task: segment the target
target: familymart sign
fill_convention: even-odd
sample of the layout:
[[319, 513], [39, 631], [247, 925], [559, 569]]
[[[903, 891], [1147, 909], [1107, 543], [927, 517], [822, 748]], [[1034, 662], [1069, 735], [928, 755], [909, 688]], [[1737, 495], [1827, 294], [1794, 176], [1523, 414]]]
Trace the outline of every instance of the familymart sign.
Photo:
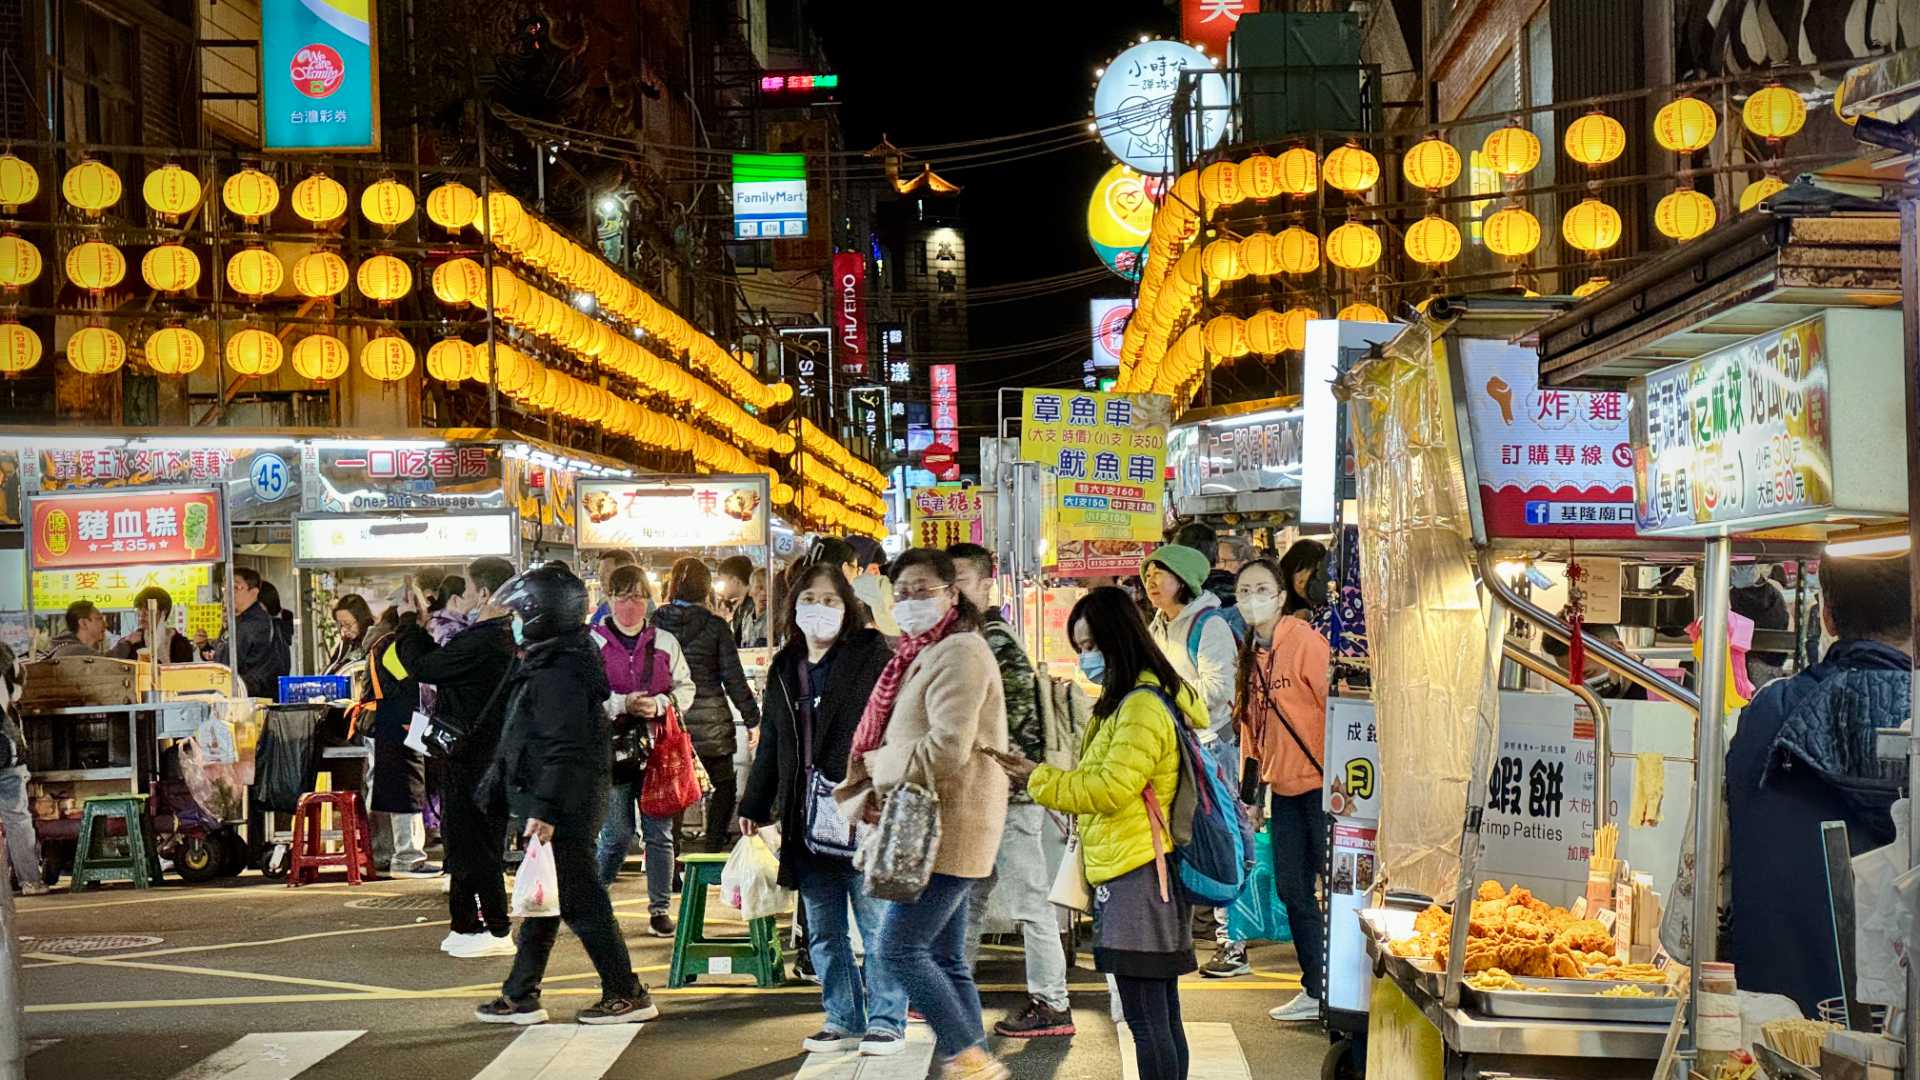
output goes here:
[[736, 240], [779, 239], [803, 238], [807, 235], [808, 211], [805, 156], [798, 153], [775, 154], [737, 153], [732, 156], [733, 202]]

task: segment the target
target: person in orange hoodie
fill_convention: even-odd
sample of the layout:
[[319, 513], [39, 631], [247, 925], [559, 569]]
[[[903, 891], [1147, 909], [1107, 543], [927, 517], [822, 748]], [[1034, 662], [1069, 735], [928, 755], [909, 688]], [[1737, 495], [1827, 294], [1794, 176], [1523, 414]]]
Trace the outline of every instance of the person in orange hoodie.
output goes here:
[[1324, 562], [1325, 548], [1311, 541], [1299, 541], [1277, 566], [1265, 558], [1246, 563], [1236, 578], [1237, 603], [1250, 628], [1242, 647], [1234, 716], [1245, 758], [1258, 762], [1260, 779], [1271, 788], [1270, 830], [1276, 887], [1287, 914], [1302, 974], [1302, 993], [1269, 1013], [1277, 1021], [1317, 1021], [1324, 989], [1324, 966], [1319, 947], [1324, 929], [1315, 887], [1324, 860], [1329, 824], [1321, 803], [1326, 702], [1331, 658], [1329, 644], [1312, 625], [1311, 581]]

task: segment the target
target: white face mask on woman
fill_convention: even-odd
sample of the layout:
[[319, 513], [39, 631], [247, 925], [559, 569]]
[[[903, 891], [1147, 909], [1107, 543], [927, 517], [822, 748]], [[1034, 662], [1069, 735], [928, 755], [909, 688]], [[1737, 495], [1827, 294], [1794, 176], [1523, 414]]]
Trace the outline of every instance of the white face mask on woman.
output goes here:
[[835, 640], [844, 621], [845, 612], [843, 608], [811, 603], [796, 604], [795, 622], [810, 641], [823, 642]]
[[1273, 621], [1278, 613], [1278, 598], [1271, 595], [1251, 595], [1237, 600], [1237, 606], [1249, 625], [1254, 626], [1263, 626]]

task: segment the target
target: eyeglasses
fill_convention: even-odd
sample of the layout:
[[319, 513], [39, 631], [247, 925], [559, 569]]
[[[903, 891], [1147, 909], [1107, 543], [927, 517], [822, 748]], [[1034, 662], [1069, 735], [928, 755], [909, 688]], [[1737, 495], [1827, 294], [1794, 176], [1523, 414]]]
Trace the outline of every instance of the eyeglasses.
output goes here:
[[1240, 599], [1263, 597], [1270, 598], [1278, 596], [1278, 591], [1274, 586], [1266, 585], [1258, 585], [1236, 588], [1236, 596]]
[[929, 586], [911, 590], [907, 589], [895, 589], [892, 596], [896, 602], [927, 599], [953, 588], [953, 586], [943, 584], [936, 586]]

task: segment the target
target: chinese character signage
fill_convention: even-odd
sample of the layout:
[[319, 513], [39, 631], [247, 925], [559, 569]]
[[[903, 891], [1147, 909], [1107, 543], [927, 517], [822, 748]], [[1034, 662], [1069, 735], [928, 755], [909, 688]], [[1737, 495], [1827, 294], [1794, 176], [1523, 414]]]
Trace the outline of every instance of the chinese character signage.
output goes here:
[[1154, 208], [1153, 196], [1164, 184], [1159, 178], [1145, 176], [1123, 164], [1114, 164], [1098, 181], [1089, 200], [1087, 218], [1089, 240], [1096, 254], [1107, 268], [1130, 283], [1140, 279]]
[[982, 490], [977, 487], [962, 488], [960, 484], [939, 484], [934, 486], [912, 489], [910, 496], [910, 533], [913, 546], [945, 548], [961, 542], [984, 543], [984, 515]]
[[1537, 352], [1499, 340], [1461, 339], [1459, 360], [1465, 385], [1486, 533], [1493, 537], [1564, 538], [1625, 538], [1633, 536], [1632, 450], [1628, 419], [1631, 398], [1625, 392], [1584, 392], [1539, 386]]
[[733, 208], [736, 240], [801, 238], [808, 236], [808, 191], [805, 157], [802, 153], [737, 153], [732, 156]]
[[414, 515], [394, 514], [303, 517], [295, 522], [294, 559], [301, 565], [456, 563], [485, 556], [511, 558], [514, 554], [515, 514], [497, 512]]
[[945, 448], [951, 458], [935, 471], [936, 479], [943, 481], [955, 481], [959, 479], [959, 465], [957, 459], [959, 447], [959, 422], [956, 366], [951, 364], [930, 365], [932, 431], [934, 443]]
[[133, 610], [135, 594], [148, 587], [161, 587], [179, 602], [196, 598], [211, 582], [211, 568], [205, 563], [169, 566], [133, 566], [80, 570], [40, 570], [32, 575], [33, 607], [40, 611], [61, 611], [77, 602], [87, 601], [104, 610]]
[[765, 477], [713, 476], [684, 479], [637, 481], [582, 480], [579, 484], [578, 547], [590, 550], [614, 548], [661, 549], [761, 546], [768, 544], [768, 484]]
[[387, 509], [495, 509], [509, 507], [503, 460], [497, 447], [482, 445], [430, 445], [371, 442], [356, 446], [303, 447], [303, 509], [310, 513], [351, 513]]
[[1228, 41], [1243, 15], [1260, 11], [1257, 0], [1181, 0], [1181, 32], [1183, 39], [1201, 47], [1214, 56], [1227, 56]]
[[1585, 882], [1592, 841], [1595, 770], [1594, 729], [1590, 718], [1576, 715], [1574, 699], [1564, 694], [1504, 692], [1500, 697], [1500, 740], [1486, 789], [1479, 794], [1485, 809], [1482, 827], [1484, 874], [1510, 880], [1515, 877]]
[[1224, 132], [1231, 103], [1224, 78], [1213, 71], [1214, 62], [1194, 47], [1178, 41], [1154, 40], [1135, 45], [1121, 53], [1107, 66], [1096, 86], [1094, 100], [1095, 121], [1103, 141], [1115, 158], [1139, 172], [1153, 176], [1165, 176], [1176, 170], [1171, 126], [1172, 105], [1186, 71], [1205, 72], [1193, 94], [1199, 139], [1189, 139], [1188, 153], [1203, 153], [1216, 147]]
[[84, 449], [41, 450], [37, 456], [37, 487], [40, 492], [184, 484], [223, 485], [229, 518], [236, 522], [289, 519], [300, 503], [301, 476], [295, 451], [287, 448], [262, 449], [240, 446], [209, 446], [200, 449], [113, 446]]
[[1071, 390], [1025, 389], [1019, 457], [1048, 467], [1057, 477], [1056, 509], [1061, 539], [1159, 540], [1163, 531], [1164, 472], [1170, 399], [1156, 395], [1123, 395]]
[[522, 538], [569, 546], [575, 542], [575, 515], [577, 507], [576, 474], [570, 470], [535, 464], [529, 461], [513, 462], [515, 500]]
[[1303, 462], [1302, 441], [1304, 411], [1300, 409], [1268, 410], [1236, 416], [1222, 417], [1174, 426], [1168, 440], [1168, 462], [1172, 470], [1176, 509], [1183, 513], [1202, 513], [1198, 499], [1207, 496], [1231, 496], [1301, 488]]
[[1380, 756], [1373, 703], [1369, 700], [1352, 698], [1329, 699], [1326, 719], [1323, 798], [1325, 810], [1341, 818], [1378, 819], [1381, 799], [1379, 768]]
[[[1633, 478], [1640, 530], [1651, 535], [1711, 532], [1727, 524], [1786, 524], [1817, 518], [1834, 503], [1827, 319], [1817, 316], [1636, 380]], [[1859, 350], [1866, 367], [1866, 342], [1849, 339], [1848, 351]]]
[[377, 41], [373, 4], [367, 0], [261, 0], [260, 78], [263, 143], [266, 150], [379, 150], [380, 141]]
[[868, 359], [865, 310], [866, 264], [864, 256], [858, 252], [837, 252], [833, 259], [833, 280], [837, 298], [834, 316], [836, 338], [835, 347], [842, 373], [857, 378], [866, 378]]
[[1158, 544], [1148, 541], [1124, 539], [1069, 539], [1057, 541], [1050, 549], [1048, 575], [1063, 578], [1081, 578], [1115, 576], [1124, 577], [1138, 573], [1147, 556]]
[[1117, 370], [1120, 365], [1122, 348], [1126, 329], [1133, 312], [1134, 304], [1132, 299], [1096, 299], [1091, 301], [1092, 351], [1092, 365], [1095, 372]]
[[221, 561], [225, 552], [224, 529], [217, 495], [209, 490], [160, 490], [39, 496], [30, 501], [32, 567], [37, 570]]

